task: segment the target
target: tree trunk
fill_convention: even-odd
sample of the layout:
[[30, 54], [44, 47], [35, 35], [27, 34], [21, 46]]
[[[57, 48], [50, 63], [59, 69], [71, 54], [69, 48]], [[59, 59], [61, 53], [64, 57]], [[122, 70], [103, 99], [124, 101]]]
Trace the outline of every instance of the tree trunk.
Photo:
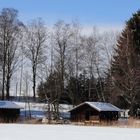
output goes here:
[[3, 73], [2, 86], [2, 100], [4, 100], [5, 96], [5, 78], [6, 72], [5, 74], [6, 61], [6, 54], [4, 52], [4, 56], [3, 67]]
[[6, 87], [6, 100], [9, 100], [10, 96], [10, 78], [11, 77], [7, 76]]
[[36, 69], [34, 65], [33, 67], [33, 96], [34, 102], [36, 99]]
[[52, 123], [51, 122], [51, 118], [50, 105], [50, 99], [48, 99], [48, 124]]
[[2, 86], [2, 100], [4, 100], [5, 90], [5, 64], [4, 62], [3, 69], [3, 73]]
[[4, 37], [4, 47], [3, 45], [4, 49], [4, 53], [3, 56], [4, 54], [3, 59], [3, 73], [2, 86], [2, 100], [4, 100], [5, 94], [5, 78], [6, 72], [5, 74], [6, 64], [6, 52], [7, 50], [5, 46], [5, 34]]

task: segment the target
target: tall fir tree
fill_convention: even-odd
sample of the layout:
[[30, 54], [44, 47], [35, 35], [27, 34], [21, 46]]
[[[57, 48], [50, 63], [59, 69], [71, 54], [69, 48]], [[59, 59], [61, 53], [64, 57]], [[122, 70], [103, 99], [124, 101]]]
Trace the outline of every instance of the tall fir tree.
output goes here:
[[109, 88], [111, 89], [111, 97], [113, 96], [114, 98], [110, 98], [110, 101], [119, 106], [122, 108], [129, 108], [130, 110], [130, 115], [135, 115], [136, 111], [140, 106], [140, 11], [136, 12], [138, 13], [133, 14], [133, 15], [126, 23], [125, 29], [123, 30], [121, 35], [118, 41], [116, 50], [112, 60], [110, 74], [111, 83], [108, 85], [113, 87]]

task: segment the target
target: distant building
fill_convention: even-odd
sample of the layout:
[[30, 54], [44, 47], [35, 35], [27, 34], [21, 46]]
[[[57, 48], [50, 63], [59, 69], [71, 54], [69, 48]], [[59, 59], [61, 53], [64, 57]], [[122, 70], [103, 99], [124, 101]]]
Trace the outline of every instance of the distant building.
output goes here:
[[123, 109], [122, 111], [121, 109], [120, 116], [122, 118], [129, 118], [130, 117], [129, 112], [131, 110], [127, 109]]
[[77, 106], [73, 108], [73, 109], [69, 111], [71, 115], [71, 121], [76, 122], [93, 121], [99, 121], [99, 122], [103, 120], [103, 121], [107, 121], [118, 120], [119, 114], [119, 113], [121, 110], [117, 107], [109, 103], [99, 102], [84, 102]]
[[20, 111], [21, 107], [14, 103], [10, 101], [0, 101], [0, 122], [7, 122], [5, 123], [11, 122], [15, 122], [18, 118], [20, 114]]

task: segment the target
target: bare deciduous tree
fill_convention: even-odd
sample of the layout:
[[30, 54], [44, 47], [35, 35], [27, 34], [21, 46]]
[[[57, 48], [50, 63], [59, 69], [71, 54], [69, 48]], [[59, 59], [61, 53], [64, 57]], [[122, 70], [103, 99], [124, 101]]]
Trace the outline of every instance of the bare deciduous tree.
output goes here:
[[9, 98], [10, 92], [9, 94], [10, 87], [10, 83], [11, 77], [14, 71], [18, 61], [17, 50], [19, 43], [20, 38], [21, 36], [20, 31], [21, 33], [21, 26], [23, 26], [23, 25], [17, 18], [18, 11], [14, 9], [4, 8], [1, 13], [0, 18], [0, 46], [2, 49], [2, 78], [3, 76], [2, 85], [2, 99], [4, 99], [5, 95], [5, 83], [6, 85], [6, 98], [9, 99]]
[[[58, 21], [55, 25], [54, 28], [53, 39], [55, 40], [53, 40], [55, 48], [55, 61], [56, 59], [55, 64], [56, 67], [55, 67], [58, 74], [59, 85], [58, 85], [59, 87], [57, 89], [58, 99], [57, 97], [58, 101], [57, 103], [59, 104], [60, 96], [65, 94], [64, 92], [65, 80], [66, 72], [65, 74], [66, 70], [66, 64], [67, 56], [68, 52], [71, 38], [73, 33], [71, 27], [71, 25], [69, 24], [67, 24], [62, 21]], [[56, 106], [58, 107], [58, 105]], [[58, 110], [58, 108], [56, 109]]]
[[35, 101], [36, 95], [36, 83], [37, 69], [39, 65], [43, 63], [46, 59], [46, 56], [44, 55], [45, 51], [46, 43], [45, 45], [47, 37], [46, 30], [46, 28], [43, 21], [39, 18], [40, 19], [35, 20], [34, 19], [30, 25], [29, 24], [26, 30], [26, 43], [24, 48], [23, 49], [24, 52], [26, 57], [30, 60], [32, 69], [32, 73], [33, 89], [33, 97]]
[[[89, 84], [89, 91], [88, 89], [89, 93], [88, 96], [89, 100], [93, 100], [91, 96], [91, 89], [92, 91], [94, 87], [96, 90], [97, 96], [100, 101], [104, 100], [104, 98], [102, 94], [103, 90], [102, 91], [101, 81], [99, 80], [101, 76], [100, 77], [100, 72], [99, 68], [100, 62], [99, 48], [100, 44], [100, 35], [97, 28], [95, 27], [93, 27], [93, 29], [92, 34], [87, 37], [85, 35], [82, 39], [82, 44], [84, 48], [85, 52], [84, 57], [85, 68], [88, 72], [89, 78], [90, 79]], [[94, 78], [95, 79], [97, 78], [97, 76], [100, 84], [101, 95], [98, 91], [96, 87], [97, 86], [93, 87], [91, 86]]]

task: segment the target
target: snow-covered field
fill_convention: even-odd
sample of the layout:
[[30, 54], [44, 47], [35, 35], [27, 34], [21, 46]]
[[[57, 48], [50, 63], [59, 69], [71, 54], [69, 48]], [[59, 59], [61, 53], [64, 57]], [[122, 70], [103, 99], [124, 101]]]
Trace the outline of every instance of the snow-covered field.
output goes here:
[[21, 124], [0, 124], [0, 140], [139, 140], [140, 138], [140, 129], [122, 128], [101, 127], [80, 126], [66, 125], [39, 125]]

